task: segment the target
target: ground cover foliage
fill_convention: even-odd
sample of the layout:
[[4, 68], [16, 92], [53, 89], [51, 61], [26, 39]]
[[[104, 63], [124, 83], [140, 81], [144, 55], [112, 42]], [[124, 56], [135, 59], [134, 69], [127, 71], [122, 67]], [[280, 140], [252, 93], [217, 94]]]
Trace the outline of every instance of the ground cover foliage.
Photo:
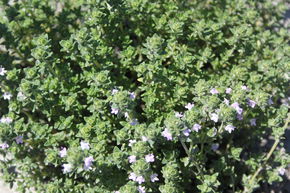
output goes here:
[[[228, 192], [246, 192], [261, 191], [261, 185], [281, 181], [290, 159], [283, 149], [282, 139], [289, 120], [289, 106], [285, 100], [289, 82], [290, 55], [289, 34], [280, 26], [279, 22], [285, 9], [285, 2], [274, 3], [267, 0], [70, 0], [30, 0], [14, 1], [0, 0], [0, 40], [1, 118], [0, 136], [2, 160], [1, 169], [4, 179], [12, 185], [17, 185], [18, 191], [52, 192], [120, 193], [149, 192], [155, 193]], [[273, 146], [260, 148], [261, 141], [270, 136], [274, 139]]]

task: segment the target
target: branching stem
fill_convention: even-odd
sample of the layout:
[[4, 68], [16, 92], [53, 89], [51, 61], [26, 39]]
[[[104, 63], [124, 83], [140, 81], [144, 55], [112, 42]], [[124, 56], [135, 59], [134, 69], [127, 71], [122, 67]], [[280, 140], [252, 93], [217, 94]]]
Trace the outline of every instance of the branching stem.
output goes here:
[[[263, 169], [270, 158], [274, 151], [278, 145], [280, 141], [280, 139], [276, 139], [270, 150], [267, 154], [264, 161], [261, 165], [256, 171], [250, 179], [249, 181], [249, 185], [251, 188], [251, 186], [255, 180], [256, 178]], [[285, 123], [283, 127], [284, 128], [286, 128], [288, 125], [290, 121], [290, 115], [288, 115], [288, 118], [287, 118]], [[242, 192], [245, 193], [246, 193], [250, 190], [246, 189]]]

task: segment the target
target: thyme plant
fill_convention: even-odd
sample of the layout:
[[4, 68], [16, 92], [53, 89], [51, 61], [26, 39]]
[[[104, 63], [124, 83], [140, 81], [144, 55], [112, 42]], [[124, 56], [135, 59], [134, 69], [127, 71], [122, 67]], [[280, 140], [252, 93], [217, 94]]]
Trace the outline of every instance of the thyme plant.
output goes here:
[[[168, 193], [261, 192], [262, 185], [282, 181], [287, 166], [290, 162], [290, 156], [283, 149], [283, 136], [289, 122], [289, 102], [286, 95], [289, 89], [290, 61], [289, 33], [279, 23], [285, 10], [285, 2], [274, 3], [269, 0], [82, 0], [0, 0], [0, 105], [0, 136], [1, 170], [4, 180], [22, 192], [36, 192], [59, 193], [65, 192], [88, 193]], [[270, 146], [260, 146], [268, 138], [275, 140]]]

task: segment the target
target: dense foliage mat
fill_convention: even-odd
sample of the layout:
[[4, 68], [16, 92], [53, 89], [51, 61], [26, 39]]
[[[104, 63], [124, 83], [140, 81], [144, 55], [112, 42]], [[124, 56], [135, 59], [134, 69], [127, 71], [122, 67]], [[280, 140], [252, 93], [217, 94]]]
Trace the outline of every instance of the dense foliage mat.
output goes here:
[[[0, 81], [1, 93], [0, 126], [1, 168], [4, 179], [12, 185], [16, 184], [19, 191], [53, 193], [68, 192], [105, 193], [110, 192], [139, 193], [244, 192], [261, 191], [262, 184], [269, 184], [282, 180], [290, 157], [283, 149], [282, 139], [289, 120], [287, 98], [289, 86], [290, 52], [288, 32], [279, 25], [284, 9], [285, 2], [274, 3], [270, 0], [58, 0], [0, 0]], [[275, 142], [263, 146], [262, 142], [268, 138]]]

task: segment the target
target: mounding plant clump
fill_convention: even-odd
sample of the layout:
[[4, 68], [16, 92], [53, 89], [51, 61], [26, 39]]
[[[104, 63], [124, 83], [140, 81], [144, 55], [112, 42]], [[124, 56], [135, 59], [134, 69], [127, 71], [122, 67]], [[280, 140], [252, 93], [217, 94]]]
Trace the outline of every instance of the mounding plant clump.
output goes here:
[[[290, 157], [283, 149], [282, 139], [289, 122], [289, 105], [286, 100], [290, 76], [290, 58], [289, 33], [278, 24], [285, 9], [285, 2], [274, 3], [269, 0], [115, 0], [18, 0], [12, 1], [0, 0], [0, 79], [1, 83], [0, 136], [1, 170], [4, 180], [22, 192], [37, 192], [58, 193], [69, 192], [84, 193], [165, 193], [262, 192], [261, 187], [274, 182], [280, 182], [290, 161]], [[275, 141], [271, 145], [261, 146], [262, 141], [270, 137]]]

